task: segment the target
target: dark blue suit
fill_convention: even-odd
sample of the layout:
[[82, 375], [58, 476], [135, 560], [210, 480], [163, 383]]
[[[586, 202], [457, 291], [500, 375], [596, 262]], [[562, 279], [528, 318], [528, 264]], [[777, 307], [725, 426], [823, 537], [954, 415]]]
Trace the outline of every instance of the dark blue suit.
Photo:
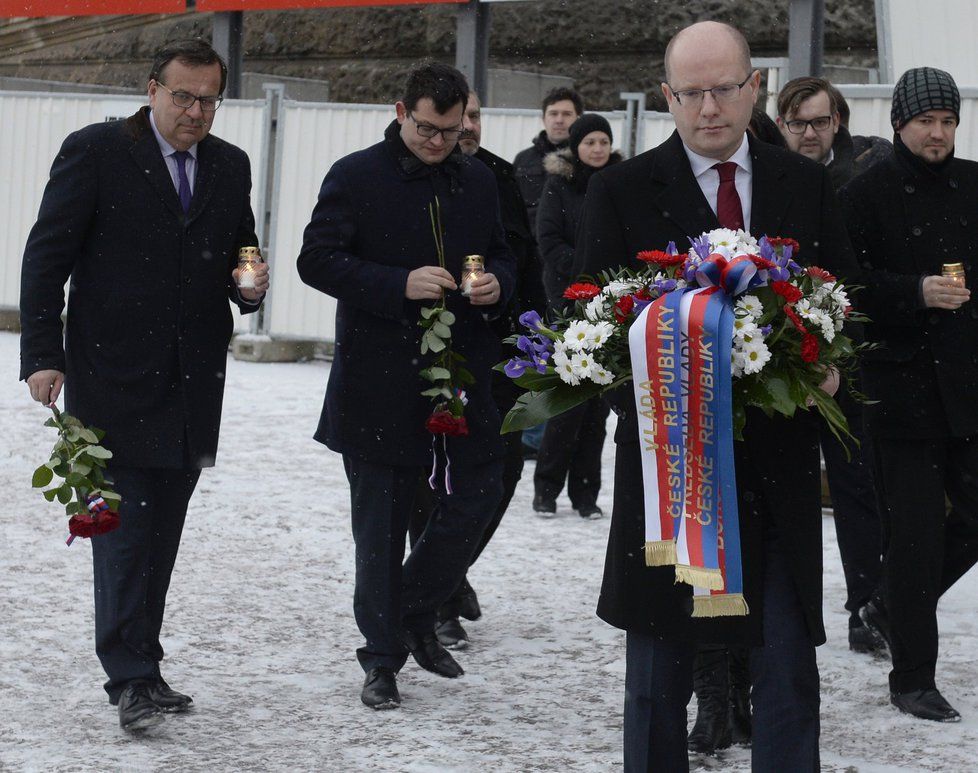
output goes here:
[[[504, 308], [514, 288], [515, 259], [507, 246], [499, 219], [496, 184], [492, 173], [480, 162], [466, 159], [457, 148], [443, 163], [427, 166], [406, 149], [395, 122], [388, 127], [384, 141], [337, 161], [325, 178], [296, 264], [303, 282], [338, 299], [336, 318], [336, 348], [316, 439], [342, 455], [351, 487], [354, 535], [357, 549], [356, 618], [367, 644], [357, 654], [365, 670], [382, 665], [398, 670], [407, 655], [401, 640], [401, 627], [418, 633], [433, 630], [435, 610], [457, 586], [502, 495], [500, 419], [490, 393], [490, 368], [501, 359], [499, 339], [485, 317]], [[465, 254], [485, 255], [486, 269], [498, 278], [503, 296], [495, 307], [474, 307], [456, 291], [447, 295], [448, 308], [457, 316], [451, 334], [455, 351], [462, 355], [476, 382], [466, 388], [469, 436], [438, 439], [437, 448], [447, 448], [454, 494], [440, 496], [439, 508], [401, 571], [406, 532], [420, 473], [432, 464], [434, 438], [424, 427], [434, 405], [420, 393], [431, 385], [418, 375], [425, 362], [420, 352], [420, 308], [432, 303], [405, 299], [407, 276], [415, 268], [438, 264], [428, 206], [437, 199], [440, 204], [447, 268], [459, 280]]]
[[[188, 503], [201, 469], [213, 465], [216, 456], [228, 346], [233, 328], [229, 299], [239, 299], [230, 277], [240, 247], [257, 243], [250, 203], [250, 165], [244, 151], [210, 135], [198, 144], [194, 196], [186, 215], [148, 119], [148, 107], [124, 121], [94, 124], [68, 136], [56, 159], [24, 254], [21, 299], [21, 378], [43, 369], [65, 371], [66, 410], [107, 433], [103, 444], [114, 453], [110, 469], [122, 501], [120, 530], [94, 539], [97, 651], [109, 678], [105, 687], [114, 701], [128, 680], [157, 678], [163, 652], [159, 640], [165, 597]], [[70, 276], [66, 332], [62, 333], [63, 286]], [[241, 302], [244, 314], [258, 307]]]

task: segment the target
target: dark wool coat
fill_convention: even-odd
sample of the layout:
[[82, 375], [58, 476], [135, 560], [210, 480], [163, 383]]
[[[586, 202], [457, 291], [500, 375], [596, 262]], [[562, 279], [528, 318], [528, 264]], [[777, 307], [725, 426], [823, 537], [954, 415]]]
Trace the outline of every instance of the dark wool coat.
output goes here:
[[[257, 244], [250, 202], [250, 164], [244, 151], [210, 134], [198, 144], [198, 163], [190, 212], [185, 215], [148, 118], [147, 107], [125, 121], [94, 124], [68, 136], [54, 162], [35, 226], [31, 231], [24, 254], [21, 297], [21, 379], [43, 368], [65, 371], [66, 410], [107, 433], [104, 440], [117, 465], [160, 468], [199, 468], [213, 465], [217, 449], [227, 352], [233, 325], [229, 301], [239, 299], [231, 279], [239, 247]], [[64, 284], [69, 278], [66, 336], [62, 337], [61, 312], [64, 306]], [[255, 311], [257, 306], [240, 302], [242, 313]]]
[[[749, 410], [744, 441], [734, 444], [745, 571], [745, 593], [751, 612], [746, 618], [691, 619], [691, 587], [674, 583], [674, 569], [666, 567], [647, 568], [644, 559], [644, 507], [637, 425], [631, 384], [611, 396], [618, 415], [615, 498], [598, 616], [616, 627], [683, 641], [760, 643], [761, 635], [763, 535], [764, 526], [775, 529], [787, 554], [808, 628], [815, 643], [823, 643], [820, 485], [817, 423], [814, 414], [799, 412], [794, 419], [768, 418], [758, 410]], [[634, 255], [641, 250], [663, 249], [670, 240], [688, 246], [687, 237], [719, 227], [717, 220], [695, 179], [677, 132], [659, 147], [595, 174], [589, 186], [576, 261], [576, 273], [592, 274], [621, 265], [640, 267]], [[800, 261], [819, 264], [841, 277], [852, 277], [858, 272], [826, 169], [804, 157], [749, 138], [753, 166], [751, 234], [791, 236], [801, 243]]]
[[865, 407], [870, 433], [889, 438], [939, 438], [972, 436], [978, 432], [978, 412], [974, 409], [978, 389], [978, 305], [974, 298], [955, 311], [923, 307], [920, 285], [924, 276], [940, 274], [943, 263], [964, 262], [967, 286], [975, 293], [978, 277], [978, 163], [954, 158], [935, 167], [914, 156], [897, 136], [894, 153], [842, 189], [841, 197], [853, 246], [864, 268], [860, 308], [874, 320], [865, 327], [867, 339], [881, 347], [865, 354], [862, 360], [866, 396], [880, 402]]
[[837, 191], [855, 177], [866, 171], [879, 161], [892, 153], [892, 143], [880, 137], [851, 136], [846, 127], [840, 126], [832, 146], [833, 159], [828, 168], [833, 187]]
[[[587, 186], [591, 176], [596, 170], [583, 164], [574, 157], [569, 147], [546, 155], [543, 166], [548, 175], [537, 211], [537, 240], [543, 266], [543, 280], [549, 302], [555, 307], [563, 304], [562, 298], [564, 290], [573, 281], [574, 255], [577, 229], [581, 220]], [[621, 161], [621, 155], [615, 151], [608, 160], [609, 165]]]
[[303, 282], [337, 299], [335, 353], [316, 439], [335, 451], [381, 465], [423, 465], [432, 461], [432, 437], [424, 426], [434, 404], [420, 393], [431, 385], [418, 375], [429, 359], [420, 354], [420, 310], [433, 302], [408, 300], [404, 293], [409, 272], [424, 265], [439, 265], [428, 207], [439, 198], [447, 269], [459, 281], [464, 255], [483, 254], [487, 271], [497, 275], [503, 296], [495, 307], [474, 306], [456, 290], [448, 295], [448, 307], [457, 317], [452, 329], [453, 349], [463, 356], [477, 383], [466, 388], [469, 436], [447, 439], [452, 464], [477, 464], [495, 458], [502, 451], [499, 415], [490, 397], [490, 368], [501, 359], [499, 338], [485, 317], [506, 307], [514, 286], [515, 260], [503, 237], [495, 179], [485, 164], [464, 157], [458, 149], [439, 165], [425, 165], [405, 147], [394, 121], [385, 132], [385, 140], [337, 161], [325, 177], [296, 263]]
[[552, 152], [567, 147], [567, 141], [556, 145], [548, 140], [545, 129], [541, 131], [532, 142], [531, 146], [519, 152], [514, 159], [513, 165], [516, 178], [526, 205], [532, 233], [536, 238], [536, 215], [539, 202], [545, 183], [547, 174], [543, 165], [544, 156]]

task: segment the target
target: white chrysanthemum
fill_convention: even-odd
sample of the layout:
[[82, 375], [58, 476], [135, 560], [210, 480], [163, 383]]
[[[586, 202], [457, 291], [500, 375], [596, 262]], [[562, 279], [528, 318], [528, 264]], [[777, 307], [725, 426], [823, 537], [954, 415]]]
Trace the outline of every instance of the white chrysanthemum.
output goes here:
[[568, 349], [575, 351], [580, 351], [586, 346], [588, 338], [588, 334], [592, 326], [587, 320], [574, 320], [568, 327], [563, 335], [563, 339]]
[[552, 360], [555, 371], [562, 381], [572, 386], [577, 386], [580, 382], [580, 377], [576, 375], [572, 366], [570, 359], [564, 351], [555, 351]]
[[851, 304], [846, 291], [840, 288], [834, 288], [830, 295], [833, 303], [838, 307], [843, 310]]
[[737, 235], [738, 239], [737, 244], [739, 254], [757, 255], [759, 251], [757, 240], [752, 235], [741, 229], [737, 231]]
[[637, 292], [641, 286], [640, 282], [621, 280], [612, 280], [603, 288], [602, 293], [615, 299]]
[[744, 374], [750, 374], [759, 372], [771, 358], [771, 354], [766, 344], [761, 340], [756, 339], [749, 342], [745, 342], [742, 349], [742, 355], [744, 359], [743, 370]]
[[595, 363], [590, 352], [577, 352], [572, 355], [570, 359], [570, 366], [575, 376], [579, 379], [590, 378], [592, 372], [595, 366]]
[[610, 384], [614, 379], [614, 375], [609, 371], [596, 363], [590, 374], [590, 379], [595, 383], [602, 385]]
[[736, 378], [742, 376], [744, 372], [744, 355], [742, 351], [734, 349], [731, 353], [731, 371], [732, 377]]
[[735, 302], [735, 312], [739, 314], [744, 313], [748, 314], [755, 319], [759, 319], [763, 313], [763, 306], [757, 296], [753, 295], [743, 295]]
[[758, 333], [758, 328], [752, 317], [747, 316], [745, 317], [735, 317], [733, 325], [734, 336], [741, 338], [753, 336]]
[[585, 347], [590, 350], [598, 349], [608, 340], [615, 330], [615, 326], [609, 322], [603, 321], [594, 324], [588, 332]]
[[589, 301], [586, 306], [584, 313], [586, 319], [590, 322], [597, 322], [607, 317], [608, 312], [608, 308], [606, 304], [606, 297], [599, 294]]
[[707, 233], [707, 237], [711, 246], [715, 251], [719, 251], [719, 248], [724, 247], [731, 250], [735, 249], [740, 239], [738, 231], [724, 228], [720, 228], [712, 230]]

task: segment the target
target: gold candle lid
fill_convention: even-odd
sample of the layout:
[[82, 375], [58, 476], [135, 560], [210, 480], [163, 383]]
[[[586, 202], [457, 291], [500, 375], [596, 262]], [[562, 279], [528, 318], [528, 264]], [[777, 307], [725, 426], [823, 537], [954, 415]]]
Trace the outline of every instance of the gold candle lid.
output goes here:
[[964, 264], [960, 262], [957, 263], [946, 263], [942, 265], [942, 272], [947, 273], [964, 273]]
[[238, 259], [250, 262], [261, 262], [261, 254], [258, 246], [246, 246], [240, 248], [238, 254]]
[[465, 268], [480, 268], [484, 267], [484, 258], [482, 255], [474, 254], [465, 256], [463, 264]]

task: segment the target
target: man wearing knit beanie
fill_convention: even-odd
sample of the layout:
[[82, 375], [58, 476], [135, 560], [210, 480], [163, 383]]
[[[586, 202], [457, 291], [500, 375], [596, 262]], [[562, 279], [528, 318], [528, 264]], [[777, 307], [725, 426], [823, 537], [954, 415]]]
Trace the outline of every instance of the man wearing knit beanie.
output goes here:
[[[954, 140], [960, 114], [960, 95], [950, 74], [927, 66], [904, 72], [894, 90], [891, 119], [895, 132], [894, 153], [845, 186], [840, 194], [852, 243], [864, 266], [858, 305], [874, 322], [865, 328], [867, 339], [878, 346], [862, 358], [863, 389], [872, 402], [866, 408], [867, 435], [872, 438], [876, 483], [886, 537], [881, 587], [859, 613], [865, 624], [887, 640], [892, 658], [889, 686], [891, 703], [903, 712], [924, 719], [947, 722], [960, 721], [960, 715], [935, 687], [938, 641], [937, 607], [940, 597], [978, 561], [978, 418], [972, 399], [978, 387], [978, 317], [969, 299], [978, 271], [978, 239], [974, 227], [974, 202], [978, 196], [978, 163], [954, 158]], [[965, 276], [942, 276], [948, 264], [957, 264]]]

